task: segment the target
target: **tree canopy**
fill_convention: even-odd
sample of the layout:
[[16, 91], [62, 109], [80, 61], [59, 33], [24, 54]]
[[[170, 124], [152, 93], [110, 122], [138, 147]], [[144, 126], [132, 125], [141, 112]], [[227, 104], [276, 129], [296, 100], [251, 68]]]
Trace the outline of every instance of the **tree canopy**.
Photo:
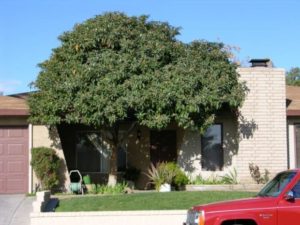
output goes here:
[[235, 108], [241, 105], [244, 98], [245, 86], [239, 82], [235, 64], [230, 61], [228, 52], [224, 49], [224, 44], [199, 40], [187, 44], [178, 40], [179, 29], [164, 22], [149, 21], [148, 16], [130, 17], [122, 13], [114, 12], [97, 16], [75, 26], [71, 31], [63, 33], [59, 38], [61, 45], [53, 50], [51, 57], [39, 65], [41, 70], [34, 85], [38, 91], [32, 94], [29, 99], [31, 113], [30, 120], [34, 123], [41, 123], [51, 125], [63, 123], [78, 123], [101, 128], [105, 127], [112, 128], [120, 122], [130, 118], [147, 127], [161, 129], [165, 127], [171, 122], [175, 122], [184, 129], [202, 130], [212, 123], [216, 113], [225, 105]]
[[298, 67], [293, 67], [295, 68], [291, 68], [287, 73], [286, 78], [286, 82], [288, 85], [295, 86], [300, 86], [300, 68]]

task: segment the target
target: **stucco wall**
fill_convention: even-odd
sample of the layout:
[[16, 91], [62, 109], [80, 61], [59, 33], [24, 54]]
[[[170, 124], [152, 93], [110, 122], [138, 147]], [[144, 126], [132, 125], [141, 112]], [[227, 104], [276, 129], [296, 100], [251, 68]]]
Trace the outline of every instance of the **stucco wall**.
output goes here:
[[194, 178], [198, 175], [200, 175], [207, 178], [213, 174], [216, 175], [223, 175], [233, 168], [236, 163], [236, 155], [238, 151], [237, 121], [236, 116], [229, 112], [224, 111], [222, 114], [218, 115], [215, 122], [222, 124], [222, 129], [224, 158], [224, 166], [222, 171], [217, 171], [213, 172], [209, 171], [201, 171], [201, 136], [199, 132], [191, 131], [187, 130], [185, 131], [181, 131], [183, 138], [178, 140], [179, 141], [178, 148], [178, 163], [183, 170], [189, 175]]
[[[50, 130], [49, 130], [47, 126], [41, 125], [34, 125], [32, 128], [32, 147], [48, 147], [54, 149], [59, 157], [62, 159], [62, 163], [60, 171], [61, 176], [60, 177], [60, 185], [59, 189], [65, 192], [68, 188], [69, 182], [69, 177], [67, 169], [63, 150], [62, 149], [60, 139], [58, 135], [57, 130], [54, 128]], [[35, 185], [39, 183], [35, 175], [33, 173], [33, 188], [35, 188]]]

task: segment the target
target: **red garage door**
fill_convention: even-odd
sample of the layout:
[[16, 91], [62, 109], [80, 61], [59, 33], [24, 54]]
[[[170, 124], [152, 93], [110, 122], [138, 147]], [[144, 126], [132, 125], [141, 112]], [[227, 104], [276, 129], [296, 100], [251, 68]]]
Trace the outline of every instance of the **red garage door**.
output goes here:
[[0, 127], [0, 193], [4, 194], [13, 193], [28, 193], [28, 128], [16, 126], [16, 127]]

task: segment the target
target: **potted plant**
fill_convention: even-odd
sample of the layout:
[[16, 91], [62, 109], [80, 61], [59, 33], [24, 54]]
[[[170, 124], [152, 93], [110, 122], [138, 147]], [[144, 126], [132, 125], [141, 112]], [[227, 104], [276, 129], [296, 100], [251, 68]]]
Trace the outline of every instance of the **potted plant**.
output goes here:
[[170, 168], [167, 163], [161, 162], [163, 163], [158, 163], [156, 167], [152, 164], [151, 164], [149, 170], [148, 168], [148, 173], [146, 173], [146, 177], [147, 175], [150, 180], [150, 183], [154, 184], [156, 190], [160, 192], [166, 192], [171, 191], [171, 185], [172, 181], [175, 176], [175, 174], [173, 170], [171, 169]]

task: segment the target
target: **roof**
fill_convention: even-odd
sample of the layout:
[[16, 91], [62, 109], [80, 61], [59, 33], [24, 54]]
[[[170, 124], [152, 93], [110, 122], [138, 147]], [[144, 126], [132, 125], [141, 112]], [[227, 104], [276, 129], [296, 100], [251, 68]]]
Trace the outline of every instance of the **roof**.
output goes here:
[[[19, 93], [21, 94], [17, 94], [8, 96], [0, 96], [0, 116], [28, 116], [29, 114], [29, 107], [27, 103], [28, 93]], [[287, 112], [287, 116], [300, 116], [300, 87], [298, 86], [286, 86], [286, 98]]]
[[286, 86], [286, 90], [287, 108], [287, 116], [300, 116], [300, 87], [298, 86]]
[[4, 96], [0, 96], [0, 116], [28, 116], [29, 114], [29, 107], [27, 103], [26, 99], [19, 97]]

